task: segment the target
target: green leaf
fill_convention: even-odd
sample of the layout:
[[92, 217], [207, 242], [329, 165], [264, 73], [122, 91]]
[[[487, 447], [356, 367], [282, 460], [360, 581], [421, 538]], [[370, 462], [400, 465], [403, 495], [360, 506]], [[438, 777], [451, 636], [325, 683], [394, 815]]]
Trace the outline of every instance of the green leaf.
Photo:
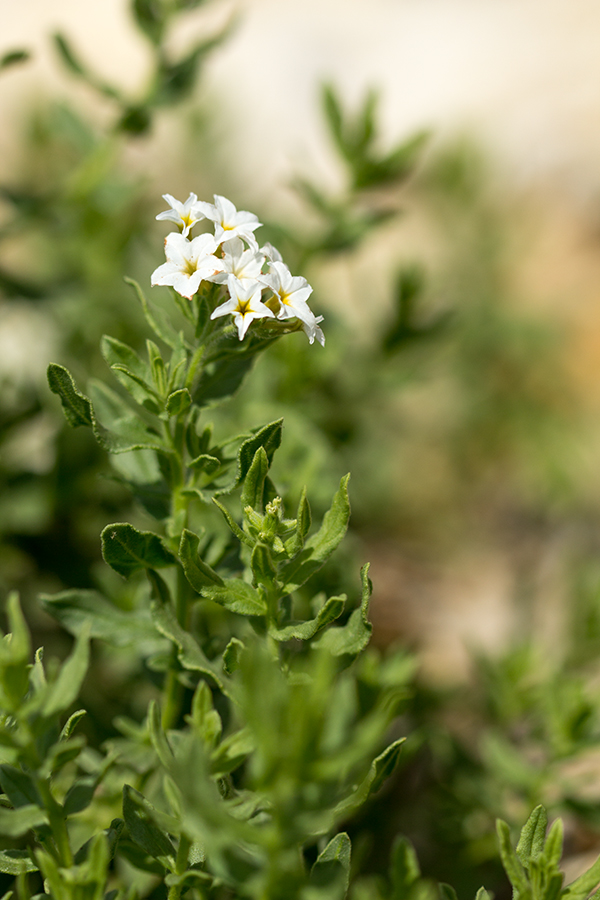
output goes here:
[[223, 585], [207, 586], [202, 588], [201, 592], [204, 597], [212, 600], [230, 611], [241, 615], [252, 616], [261, 616], [266, 614], [267, 607], [265, 602], [257, 591], [250, 585], [239, 578], [232, 578], [223, 580]]
[[12, 875], [18, 875], [38, 871], [38, 867], [32, 860], [28, 850], [11, 849], [0, 851], [0, 873]]
[[240, 542], [253, 548], [254, 542], [239, 526], [231, 514], [224, 505], [219, 502], [214, 496], [212, 501], [222, 513], [225, 518], [228, 525], [233, 534], [237, 537]]
[[351, 844], [349, 836], [345, 833], [340, 833], [333, 838], [319, 855], [311, 870], [308, 888], [305, 892], [305, 896], [311, 900], [319, 898], [331, 898], [331, 900], [342, 900], [348, 890], [350, 874], [351, 850]]
[[78, 723], [87, 713], [86, 709], [81, 709], [74, 712], [68, 719], [61, 731], [59, 739], [61, 741], [66, 741], [70, 738]]
[[73, 651], [61, 667], [56, 681], [48, 687], [48, 694], [42, 712], [47, 717], [51, 717], [68, 709], [79, 696], [80, 689], [87, 671], [89, 663], [89, 629], [84, 627], [76, 638]]
[[263, 511], [263, 503], [264, 485], [269, 469], [269, 460], [264, 447], [260, 445], [255, 454], [253, 460], [244, 480], [241, 496], [241, 506], [243, 510], [248, 506], [261, 512]]
[[302, 491], [298, 507], [296, 522], [296, 529], [294, 535], [285, 544], [285, 548], [291, 558], [301, 551], [304, 546], [305, 540], [311, 525], [311, 513], [305, 486]]
[[600, 856], [585, 873], [581, 875], [566, 887], [563, 893], [564, 900], [585, 900], [600, 881]]
[[129, 371], [144, 382], [149, 390], [150, 371], [148, 364], [128, 345], [118, 340], [107, 335], [104, 335], [101, 340], [101, 351], [104, 358], [107, 363], [111, 368], [117, 366], [121, 367]]
[[0, 69], [3, 70], [16, 64], [20, 64], [30, 59], [31, 55], [28, 50], [20, 49], [5, 52], [0, 59]]
[[232, 636], [223, 654], [223, 668], [226, 674], [230, 675], [239, 668], [241, 654], [244, 650], [244, 646], [243, 642]]
[[169, 772], [173, 759], [173, 754], [170, 747], [164, 730], [162, 726], [160, 711], [156, 701], [152, 700], [149, 707], [148, 714], [148, 724], [149, 732], [152, 744], [162, 765]]
[[153, 820], [154, 808], [141, 794], [129, 785], [124, 785], [123, 792], [123, 815], [129, 834], [133, 841], [148, 854], [163, 864], [166, 869], [173, 870], [175, 858], [175, 850], [167, 834], [158, 827]]
[[62, 404], [65, 416], [72, 427], [84, 426], [92, 426], [94, 421], [91, 401], [78, 390], [70, 373], [65, 367], [53, 363], [48, 366], [47, 377], [50, 390], [59, 396]]
[[277, 641], [286, 641], [291, 639], [302, 640], [309, 640], [321, 629], [335, 620], [343, 613], [347, 595], [329, 598], [319, 611], [317, 617], [311, 620], [291, 624], [279, 629], [271, 625], [269, 629], [269, 635]]
[[53, 37], [54, 44], [64, 64], [71, 72], [71, 73], [80, 77], [86, 77], [87, 73], [86, 69], [76, 57], [67, 39], [61, 33], [55, 33]]
[[498, 819], [496, 823], [499, 843], [500, 856], [505, 870], [510, 882], [513, 887], [520, 895], [520, 900], [530, 897], [531, 891], [526, 875], [520, 860], [512, 846], [509, 827], [504, 821]]
[[[158, 632], [173, 642], [178, 648], [178, 659], [183, 668], [200, 673], [214, 682], [219, 689], [225, 693], [227, 692], [223, 679], [211, 662], [207, 659], [201, 648], [193, 636], [182, 628], [177, 621], [172, 607], [156, 599], [151, 605], [151, 613], [153, 621]], [[150, 570], [148, 575], [152, 580], [156, 580], [158, 576]]]
[[[105, 838], [107, 842], [109, 855], [110, 860], [114, 857], [119, 840], [125, 824], [123, 819], [116, 818], [111, 821], [109, 828], [103, 830], [101, 833]], [[87, 842], [82, 845], [76, 853], [74, 861], [78, 865], [84, 862], [87, 858], [92, 842], [94, 838], [90, 838]]]
[[245, 440], [239, 448], [237, 460], [237, 471], [236, 478], [229, 486], [218, 491], [217, 496], [230, 493], [246, 479], [258, 450], [263, 447], [270, 467], [276, 449], [280, 446], [282, 433], [283, 419], [279, 419], [260, 428], [249, 438]]
[[542, 805], [538, 805], [532, 812], [523, 828], [516, 848], [516, 852], [523, 866], [527, 869], [531, 860], [539, 858], [543, 850], [548, 820], [546, 810]]
[[549, 866], [554, 866], [558, 867], [562, 858], [563, 840], [563, 823], [561, 819], [556, 819], [550, 829], [547, 836], [542, 855], [545, 863]]
[[94, 431], [96, 438], [101, 445], [110, 452], [121, 453], [132, 450], [147, 449], [170, 452], [159, 434], [150, 428], [140, 419], [138, 414], [124, 401], [122, 397], [102, 382], [91, 378], [88, 386], [91, 394], [95, 416]]
[[97, 779], [90, 776], [85, 776], [76, 781], [67, 792], [63, 806], [64, 815], [69, 816], [82, 811], [90, 805], [97, 787]]
[[139, 531], [128, 523], [115, 523], [105, 527], [101, 534], [102, 552], [105, 561], [116, 571], [127, 579], [133, 572], [143, 569], [153, 569], [166, 567], [176, 564], [176, 558], [165, 546], [161, 537], [153, 532]]
[[348, 481], [350, 476], [346, 475], [340, 482], [340, 486], [334, 497], [330, 508], [324, 517], [321, 527], [318, 532], [307, 540], [303, 549], [297, 557], [282, 567], [279, 577], [284, 585], [287, 592], [291, 593], [296, 590], [308, 580], [323, 564], [329, 557], [340, 543], [346, 532], [350, 515], [350, 507], [347, 488]]
[[125, 646], [139, 642], [152, 640], [156, 638], [155, 630], [146, 611], [124, 612], [95, 591], [73, 589], [53, 595], [42, 594], [40, 598], [43, 608], [73, 635], [79, 634], [85, 625], [89, 625], [90, 637], [104, 640], [116, 646]]
[[370, 794], [374, 793], [380, 789], [386, 779], [391, 776], [397, 766], [403, 745], [406, 739], [402, 738], [395, 741], [391, 744], [373, 761], [368, 778], [370, 779], [369, 790]]
[[222, 723], [220, 715], [214, 708], [211, 691], [206, 682], [200, 681], [197, 687], [192, 700], [191, 713], [188, 720], [200, 735], [205, 745], [209, 748], [213, 748], [221, 736], [222, 730]]
[[133, 288], [143, 309], [144, 315], [148, 323], [156, 335], [168, 346], [172, 349], [176, 349], [179, 345], [180, 339], [178, 332], [173, 328], [167, 315], [159, 307], [152, 310], [139, 284], [131, 278], [125, 277], [123, 281]]
[[222, 777], [234, 771], [245, 762], [248, 757], [256, 748], [254, 737], [248, 729], [242, 729], [228, 737], [215, 748], [210, 757], [210, 770], [213, 777]]
[[282, 418], [260, 428], [252, 437], [243, 442], [238, 453], [238, 470], [236, 482], [238, 485], [246, 478], [258, 449], [262, 447], [266, 454], [269, 465], [272, 463], [273, 455], [281, 443], [283, 420]]
[[34, 805], [43, 809], [43, 804], [34, 782], [30, 775], [19, 769], [9, 765], [0, 765], [0, 784], [11, 803], [15, 808], [19, 808], [29, 805]]
[[420, 868], [415, 850], [409, 840], [403, 837], [397, 837], [391, 850], [390, 879], [392, 891], [390, 900], [406, 900], [412, 886], [420, 877]]
[[180, 415], [190, 407], [192, 400], [189, 390], [186, 387], [180, 390], [177, 390], [169, 395], [166, 402], [166, 410], [169, 416], [176, 416]]
[[196, 592], [201, 593], [203, 587], [214, 585], [224, 585], [223, 579], [205, 562], [198, 556], [199, 537], [187, 529], [183, 529], [179, 550], [179, 554], [187, 580]]
[[325, 632], [313, 646], [326, 650], [334, 656], [342, 656], [356, 657], [369, 643], [372, 632], [372, 626], [368, 619], [368, 611], [372, 588], [372, 584], [368, 576], [369, 564], [366, 564], [361, 570], [361, 577], [363, 585], [361, 607], [352, 613], [345, 626], [332, 628]]
[[33, 805], [27, 805], [14, 810], [10, 809], [0, 808], [0, 834], [10, 838], [15, 838], [23, 835], [32, 828], [36, 828], [48, 823], [47, 814], [37, 806]]
[[476, 895], [475, 900], [493, 900], [492, 896], [489, 893], [483, 886], [478, 889]]
[[269, 547], [262, 542], [258, 542], [254, 547], [251, 556], [251, 565], [254, 583], [258, 585], [262, 584], [267, 588], [271, 587], [277, 574], [277, 570], [274, 564]]
[[455, 890], [451, 885], [444, 883], [440, 883], [439, 887], [442, 899], [443, 900], [458, 900], [457, 894]]

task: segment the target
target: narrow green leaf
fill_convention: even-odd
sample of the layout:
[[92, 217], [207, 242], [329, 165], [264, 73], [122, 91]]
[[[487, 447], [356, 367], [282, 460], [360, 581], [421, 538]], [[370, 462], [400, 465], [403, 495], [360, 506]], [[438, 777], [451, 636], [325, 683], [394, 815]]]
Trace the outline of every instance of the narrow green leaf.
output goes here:
[[372, 763], [369, 777], [371, 778], [369, 790], [370, 794], [374, 793], [380, 789], [386, 779], [389, 778], [397, 766], [400, 757], [402, 746], [406, 739], [401, 738], [389, 745]]
[[547, 814], [545, 809], [542, 805], [538, 805], [532, 812], [523, 828], [516, 848], [516, 852], [521, 862], [525, 868], [528, 868], [530, 860], [538, 858], [542, 853], [545, 839], [547, 824]]
[[334, 496], [331, 507], [325, 515], [321, 527], [318, 532], [307, 540], [303, 549], [297, 557], [282, 567], [280, 578], [284, 584], [286, 591], [290, 593], [296, 590], [310, 578], [323, 564], [329, 557], [340, 543], [346, 532], [350, 514], [350, 507], [347, 486], [350, 475], [346, 475], [341, 481], [339, 489]]
[[214, 708], [211, 691], [206, 681], [200, 681], [197, 687], [192, 700], [191, 714], [188, 718], [193, 727], [200, 735], [205, 745], [212, 749], [218, 741], [222, 732], [222, 723], [220, 715]]
[[88, 713], [84, 708], [76, 711], [69, 717], [60, 734], [59, 741], [67, 741], [71, 736], [79, 722]]
[[152, 805], [137, 791], [129, 785], [124, 785], [123, 792], [123, 816], [130, 836], [135, 843], [151, 856], [159, 861], [169, 870], [174, 869], [175, 850], [167, 834], [160, 829], [154, 822], [153, 815], [156, 811]]
[[78, 699], [81, 686], [89, 665], [89, 629], [84, 628], [76, 638], [73, 651], [61, 667], [57, 679], [48, 689], [48, 694], [42, 711], [46, 718], [65, 711]]
[[349, 836], [345, 833], [340, 833], [333, 838], [319, 855], [311, 870], [308, 888], [306, 892], [307, 896], [312, 899], [323, 898], [331, 898], [331, 900], [342, 900], [348, 890], [350, 874], [351, 850], [351, 844]]
[[443, 900], [459, 900], [455, 890], [451, 885], [444, 883], [440, 883], [439, 887], [442, 899]]
[[498, 819], [496, 823], [499, 843], [500, 856], [505, 870], [510, 882], [513, 887], [520, 895], [520, 900], [524, 900], [529, 897], [531, 892], [526, 875], [520, 860], [512, 846], [509, 828], [505, 821]]
[[212, 497], [212, 501], [222, 513], [225, 518], [230, 529], [240, 542], [253, 548], [254, 542], [239, 526], [227, 508], [216, 499], [216, 497]]
[[85, 78], [87, 77], [87, 71], [73, 51], [70, 44], [62, 33], [54, 33], [53, 38], [55, 46], [65, 66], [70, 70], [72, 74]]
[[563, 823], [561, 819], [556, 819], [549, 830], [543, 849], [543, 859], [546, 864], [550, 866], [559, 866], [562, 857], [563, 841]]
[[395, 841], [391, 851], [390, 878], [392, 891], [390, 900], [405, 900], [409, 895], [410, 888], [420, 877], [420, 869], [416, 853], [409, 840], [403, 837], [398, 837]]
[[149, 707], [148, 714], [148, 725], [150, 737], [154, 748], [161, 763], [168, 772], [173, 760], [173, 754], [169, 745], [166, 735], [162, 726], [160, 710], [156, 701], [152, 700]]
[[65, 416], [72, 427], [93, 426], [93, 413], [91, 401], [78, 390], [70, 373], [65, 367], [53, 363], [48, 366], [47, 377], [50, 390], [60, 398]]
[[153, 532], [139, 531], [128, 523], [115, 523], [105, 527], [101, 535], [103, 557], [112, 568], [127, 579], [133, 572], [143, 569], [153, 569], [167, 567], [175, 564], [177, 560], [164, 544], [162, 538]]
[[269, 635], [277, 641], [286, 641], [291, 639], [302, 640], [309, 640], [319, 631], [341, 615], [345, 607], [346, 595], [329, 598], [319, 611], [317, 616], [311, 620], [291, 624], [279, 629], [271, 625], [269, 629]]
[[16, 50], [9, 51], [3, 54], [0, 58], [0, 69], [2, 70], [27, 61], [32, 57], [28, 50], [21, 49], [14, 49]]
[[256, 749], [254, 737], [248, 729], [242, 729], [228, 737], [216, 746], [210, 757], [210, 772], [213, 777], [222, 777], [234, 771], [247, 760], [248, 756]]
[[225, 579], [222, 586], [215, 585], [203, 587], [201, 591], [203, 597], [213, 600], [230, 611], [241, 615], [252, 616], [261, 616], [267, 613], [267, 605], [258, 592], [250, 585], [239, 578]]
[[214, 585], [224, 585], [223, 579], [206, 563], [198, 556], [199, 537], [187, 529], [183, 529], [179, 550], [179, 554], [187, 580], [196, 592], [201, 593], [203, 587]]
[[291, 558], [301, 551], [304, 546], [305, 540], [311, 525], [311, 515], [310, 506], [308, 501], [306, 487], [304, 487], [301, 494], [296, 519], [296, 529], [294, 535], [285, 544], [286, 551]]
[[261, 513], [263, 510], [263, 497], [265, 480], [269, 470], [269, 460], [264, 447], [260, 445], [255, 454], [252, 463], [245, 477], [241, 495], [241, 506], [243, 510], [248, 505]]
[[0, 808], [0, 834], [10, 838], [15, 838], [23, 835], [32, 828], [36, 828], [48, 823], [47, 814], [37, 806], [33, 805], [27, 805], [14, 810], [12, 809]]

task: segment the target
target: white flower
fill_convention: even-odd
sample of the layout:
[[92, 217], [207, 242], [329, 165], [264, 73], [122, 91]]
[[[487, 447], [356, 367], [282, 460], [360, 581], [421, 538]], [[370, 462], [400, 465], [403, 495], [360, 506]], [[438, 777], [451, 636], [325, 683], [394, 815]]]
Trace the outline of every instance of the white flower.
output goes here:
[[230, 274], [234, 275], [242, 284], [251, 281], [256, 282], [261, 274], [262, 267], [265, 261], [265, 257], [262, 253], [250, 248], [246, 250], [241, 238], [234, 238], [222, 243], [224, 271], [219, 273], [210, 280], [216, 283], [226, 283]]
[[151, 285], [170, 285], [181, 295], [189, 299], [196, 293], [202, 280], [207, 280], [223, 269], [223, 261], [212, 255], [217, 248], [217, 243], [212, 235], [202, 234], [189, 241], [181, 234], [172, 231], [165, 240], [165, 250], [167, 262], [158, 267], [151, 276]]
[[275, 261], [271, 264], [269, 273], [260, 277], [261, 282], [271, 289], [280, 305], [278, 316], [279, 320], [296, 317], [302, 321], [304, 330], [311, 344], [313, 343], [316, 337], [323, 346], [325, 338], [322, 331], [317, 324], [322, 321], [322, 317], [316, 317], [309, 307], [307, 301], [313, 289], [302, 276], [292, 276], [287, 266], [283, 262]]
[[303, 322], [303, 329], [307, 336], [310, 344], [314, 344], [315, 337], [323, 347], [325, 344], [325, 337], [323, 332], [319, 325], [319, 323], [323, 321], [323, 316], [314, 317], [314, 319], [312, 323]]
[[206, 218], [204, 214], [198, 207], [198, 199], [196, 193], [190, 193], [188, 199], [182, 203], [169, 194], [162, 195], [171, 208], [158, 214], [155, 219], [173, 221], [180, 229], [183, 237], [187, 237], [192, 227], [198, 222]]
[[218, 244], [236, 237], [242, 238], [257, 251], [259, 246], [253, 233], [261, 224], [256, 215], [247, 211], [237, 211], [233, 203], [223, 196], [214, 195], [215, 205], [202, 201], [198, 202], [197, 209], [207, 218], [215, 223], [215, 238]]
[[262, 285], [255, 281], [244, 284], [233, 275], [229, 275], [227, 282], [230, 295], [230, 299], [215, 309], [211, 315], [212, 319], [231, 313], [238, 329], [239, 339], [242, 340], [252, 320], [264, 317], [274, 317], [273, 312], [261, 302]]
[[267, 242], [264, 246], [260, 248], [260, 252], [271, 262], [283, 262], [281, 254], [271, 243]]

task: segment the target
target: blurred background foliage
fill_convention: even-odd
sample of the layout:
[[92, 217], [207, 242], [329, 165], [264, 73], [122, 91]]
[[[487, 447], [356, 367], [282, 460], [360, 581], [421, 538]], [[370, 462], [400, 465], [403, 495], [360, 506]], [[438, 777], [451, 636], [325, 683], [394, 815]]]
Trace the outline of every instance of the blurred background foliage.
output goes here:
[[[262, 358], [237, 395], [214, 419], [218, 433], [285, 416], [285, 439], [273, 471], [291, 509], [306, 482], [319, 516], [343, 471], [352, 471], [353, 531], [340, 562], [323, 574], [323, 586], [353, 591], [357, 560], [373, 559], [375, 637], [380, 648], [398, 642], [415, 653], [417, 670], [406, 712], [407, 750], [399, 777], [352, 828], [367, 871], [380, 872], [398, 831], [415, 841], [423, 872], [472, 895], [481, 883], [505, 893], [492, 830], [496, 815], [520, 823], [539, 801], [566, 819], [568, 851], [574, 860], [600, 847], [600, 709], [597, 692], [600, 642], [599, 490], [585, 405], [568, 375], [565, 324], [533, 311], [514, 274], [520, 258], [514, 207], [498, 188], [484, 157], [467, 139], [443, 147], [424, 132], [402, 138], [395, 147], [383, 146], [377, 132], [377, 93], [368, 91], [358, 109], [349, 109], [331, 84], [321, 94], [323, 113], [341, 174], [337, 192], [299, 175], [294, 185], [296, 217], [282, 223], [253, 205], [265, 225], [260, 235], [280, 248], [294, 273], [305, 275], [315, 287], [313, 309], [325, 314], [326, 348], [309, 347], [302, 336], [278, 345]], [[81, 382], [106, 370], [97, 346], [104, 332], [139, 347], [144, 331], [136, 299], [122, 277], [129, 274], [145, 285], [161, 257], [162, 230], [153, 217], [161, 209], [151, 175], [137, 166], [139, 142], [152, 142], [154, 124], [166, 115], [175, 136], [163, 173], [163, 190], [229, 195], [243, 208], [226, 133], [215, 104], [203, 93], [202, 62], [226, 40], [233, 22], [174, 59], [167, 51], [169, 29], [180, 14], [203, 4], [190, 0], [134, 0], [131, 10], [155, 60], [146, 90], [136, 98], [97, 77], [64, 35], [54, 36], [58, 63], [110, 104], [108, 119], [80, 109], [63, 95], [23, 114], [18, 165], [0, 186], [0, 588], [19, 590], [40, 642], [64, 648], [67, 641], [35, 604], [38, 592], [101, 586], [126, 609], [129, 589], [102, 565], [98, 534], [109, 520], [146, 521], [88, 433], [68, 430], [44, 379], [49, 360], [65, 363]], [[100, 675], [88, 687], [95, 741], [102, 742], [119, 707], [122, 680], [137, 677], [125, 660], [98, 649], [95, 665]], [[485, 586], [452, 614], [457, 592], [470, 589], [468, 579], [452, 586], [446, 575], [465, 562]], [[20, 47], [2, 59], [5, 70], [28, 61]], [[488, 589], [501, 598], [501, 616], [485, 607]], [[417, 223], [414, 254], [403, 237], [409, 222]], [[469, 640], [485, 649], [464, 651]]]

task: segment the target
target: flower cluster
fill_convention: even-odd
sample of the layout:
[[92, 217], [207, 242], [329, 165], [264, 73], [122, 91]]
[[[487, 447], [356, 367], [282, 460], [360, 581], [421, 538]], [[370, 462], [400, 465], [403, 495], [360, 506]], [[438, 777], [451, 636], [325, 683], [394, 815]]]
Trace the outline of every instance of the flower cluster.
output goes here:
[[[323, 346], [325, 339], [319, 324], [323, 319], [314, 315], [307, 302], [312, 290], [305, 278], [292, 275], [276, 249], [268, 243], [259, 248], [254, 232], [261, 224], [255, 214], [245, 211], [238, 211], [231, 201], [220, 195], [214, 195], [214, 204], [198, 200], [192, 192], [183, 204], [168, 194], [162, 195], [171, 208], [158, 214], [157, 219], [175, 223], [180, 231], [170, 233], [165, 240], [166, 262], [155, 270], [151, 278], [152, 285], [169, 285], [182, 296], [191, 299], [204, 281], [223, 285], [229, 297], [212, 311], [211, 319], [231, 314], [238, 330], [239, 340], [243, 339], [252, 321], [260, 318], [299, 319], [311, 345], [316, 338]], [[214, 223], [214, 234], [203, 233], [191, 238], [192, 227], [205, 220]], [[263, 302], [264, 291], [268, 294]]]

